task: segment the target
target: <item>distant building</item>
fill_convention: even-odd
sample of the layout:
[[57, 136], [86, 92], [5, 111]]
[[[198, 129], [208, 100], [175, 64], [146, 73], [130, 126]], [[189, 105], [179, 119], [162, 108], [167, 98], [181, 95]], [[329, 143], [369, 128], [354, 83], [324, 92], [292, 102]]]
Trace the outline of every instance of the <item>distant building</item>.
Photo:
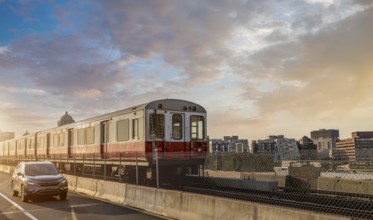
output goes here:
[[296, 140], [294, 139], [285, 138], [284, 135], [280, 135], [276, 136], [272, 135], [267, 138], [269, 139], [253, 141], [252, 148], [254, 153], [260, 153], [269, 152], [273, 154], [275, 159], [282, 160], [296, 160], [300, 159], [300, 155], [297, 144]]
[[340, 140], [336, 143], [337, 156], [339, 159], [353, 161], [358, 161], [370, 159], [373, 159], [373, 132], [371, 131], [359, 131], [355, 132], [352, 132], [351, 137], [346, 139]]
[[244, 153], [248, 153], [249, 151], [249, 147], [248, 140], [246, 139], [239, 139], [238, 136], [224, 136], [224, 139], [210, 139], [209, 144], [209, 151], [213, 153], [218, 152], [225, 152]]
[[356, 159], [355, 141], [354, 138], [346, 138], [348, 139], [343, 139], [336, 142], [336, 158], [344, 160], [355, 161]]
[[318, 158], [317, 153], [316, 146], [313, 142], [312, 139], [306, 136], [303, 136], [297, 143], [301, 159], [304, 160], [309, 160], [316, 159]]
[[15, 132], [2, 132], [0, 129], [0, 141], [4, 141], [12, 139], [16, 138], [15, 137]]
[[338, 139], [339, 141], [339, 130], [333, 129], [322, 129], [315, 131], [311, 131], [311, 138], [314, 144], [316, 145], [319, 158], [331, 158], [334, 156], [336, 148], [336, 143]]
[[57, 121], [58, 126], [62, 126], [67, 124], [74, 123], [75, 121], [68, 113], [66, 110], [65, 115], [64, 114], [58, 122]]

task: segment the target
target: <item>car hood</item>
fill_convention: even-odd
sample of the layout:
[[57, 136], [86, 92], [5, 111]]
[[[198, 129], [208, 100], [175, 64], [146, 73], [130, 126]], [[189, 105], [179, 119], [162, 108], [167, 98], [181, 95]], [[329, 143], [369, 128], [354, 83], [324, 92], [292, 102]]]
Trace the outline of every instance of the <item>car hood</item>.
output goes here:
[[27, 176], [28, 179], [41, 182], [45, 182], [58, 181], [62, 179], [64, 179], [64, 177], [60, 174], [56, 174], [58, 175], [45, 175], [31, 176]]

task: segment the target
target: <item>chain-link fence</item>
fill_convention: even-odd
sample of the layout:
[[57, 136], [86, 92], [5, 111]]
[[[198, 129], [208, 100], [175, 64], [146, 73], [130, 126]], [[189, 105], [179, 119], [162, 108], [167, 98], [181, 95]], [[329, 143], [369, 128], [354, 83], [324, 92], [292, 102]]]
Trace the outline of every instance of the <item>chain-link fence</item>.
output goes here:
[[28, 158], [20, 158], [16, 160], [9, 158], [1, 158], [1, 164], [16, 165], [19, 160], [52, 160], [60, 170], [67, 174], [147, 186], [188, 191], [244, 200], [330, 213], [363, 218], [373, 218], [373, 156], [367, 154], [342, 157], [328, 158], [324, 155], [319, 157], [311, 150], [308, 158], [307, 152], [303, 152], [303, 159], [288, 161], [275, 160], [273, 154], [269, 153], [247, 154], [221, 153], [209, 154], [161, 153], [139, 154], [135, 152], [124, 154], [92, 154], [70, 155], [54, 155], [50, 157]]

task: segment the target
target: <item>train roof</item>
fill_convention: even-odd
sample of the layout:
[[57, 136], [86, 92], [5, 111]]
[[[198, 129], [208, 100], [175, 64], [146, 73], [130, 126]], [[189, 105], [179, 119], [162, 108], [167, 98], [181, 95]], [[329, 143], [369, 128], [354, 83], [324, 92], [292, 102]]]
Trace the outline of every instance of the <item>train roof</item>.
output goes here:
[[[142, 104], [134, 106], [124, 109], [113, 112], [98, 116], [79, 121], [75, 123], [68, 124], [63, 126], [60, 127], [62, 127], [74, 124], [84, 123], [90, 121], [95, 121], [104, 119], [131, 112], [137, 111], [140, 110], [145, 110], [149, 109], [154, 110], [180, 111], [188, 111], [193, 112], [206, 113], [206, 110], [200, 105], [189, 101], [177, 99], [160, 99], [162, 100], [157, 100]], [[195, 107], [195, 110], [193, 110], [193, 107]]]
[[[200, 105], [189, 101], [177, 99], [160, 99], [162, 100], [157, 100], [142, 104], [133, 106], [131, 107], [120, 110], [89, 118], [81, 120], [76, 122], [53, 128], [43, 130], [42, 132], [52, 130], [63, 128], [67, 128], [72, 127], [76, 125], [86, 123], [92, 121], [98, 121], [102, 120], [109, 119], [118, 115], [124, 114], [140, 110], [145, 110], [149, 109], [173, 111], [188, 111], [193, 112], [206, 113], [206, 110]], [[160, 103], [162, 106], [160, 109]], [[195, 107], [195, 110], [192, 108]]]

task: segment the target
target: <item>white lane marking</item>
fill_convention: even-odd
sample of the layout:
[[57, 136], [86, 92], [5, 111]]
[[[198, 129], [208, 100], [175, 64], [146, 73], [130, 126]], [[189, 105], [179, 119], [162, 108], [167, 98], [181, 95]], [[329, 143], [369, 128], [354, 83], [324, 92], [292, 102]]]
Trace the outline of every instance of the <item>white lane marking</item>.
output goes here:
[[78, 220], [78, 219], [73, 207], [71, 207], [71, 215], [73, 220]]
[[37, 218], [32, 215], [27, 211], [16, 203], [3, 194], [1, 192], [0, 195], [1, 196], [6, 200], [17, 208], [27, 216], [31, 219], [34, 220], [38, 220], [38, 218]]
[[102, 203], [93, 203], [89, 204], [82, 204], [74, 205], [70, 205], [71, 208], [80, 207], [85, 207], [99, 205], [104, 204]]
[[[13, 214], [22, 213], [22, 211], [11, 211], [7, 212], [2, 212], [1, 214], [7, 215], [8, 214]], [[42, 209], [31, 209], [28, 211], [37, 212], [48, 210], [49, 209], [44, 208]]]
[[104, 203], [92, 203], [90, 204], [82, 204], [74, 205], [70, 205], [71, 209], [71, 213], [72, 217], [73, 220], [78, 220], [77, 216], [75, 212], [74, 208], [82, 207], [86, 207], [91, 206], [100, 205]]

